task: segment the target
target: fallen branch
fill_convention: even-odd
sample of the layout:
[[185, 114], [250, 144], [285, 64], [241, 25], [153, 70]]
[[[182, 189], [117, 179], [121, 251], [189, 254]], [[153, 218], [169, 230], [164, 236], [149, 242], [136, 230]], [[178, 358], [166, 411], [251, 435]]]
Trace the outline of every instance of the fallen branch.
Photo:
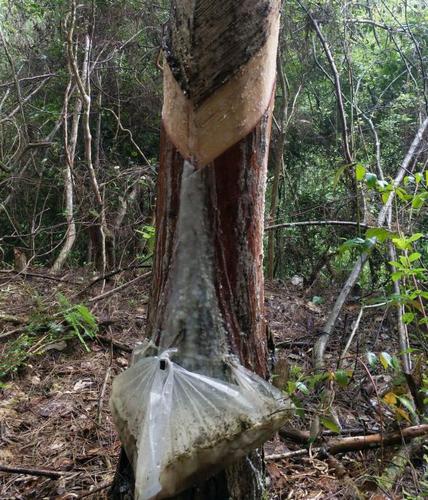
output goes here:
[[349, 451], [353, 451], [382, 446], [389, 446], [403, 443], [420, 436], [427, 435], [428, 433], [428, 424], [422, 424], [405, 428], [399, 431], [382, 435], [380, 433], [364, 436], [347, 437], [339, 439], [332, 439], [327, 442], [327, 449], [330, 454], [334, 454]]
[[26, 474], [34, 476], [40, 476], [49, 477], [55, 479], [62, 477], [65, 473], [65, 472], [50, 470], [36, 468], [30, 467], [8, 466], [0, 464], [0, 472], [10, 473], [11, 474]]
[[[294, 450], [280, 454], [265, 455], [265, 460], [272, 461], [280, 460], [290, 458], [298, 457], [303, 456], [309, 454], [309, 449], [302, 449], [298, 450]], [[315, 448], [317, 449], [312, 449], [312, 452], [314, 452], [318, 453], [320, 450], [320, 448]]]
[[329, 440], [321, 447], [309, 449], [303, 449], [276, 455], [266, 455], [265, 460], [279, 460], [309, 454], [309, 450], [313, 454], [317, 454], [322, 451], [331, 455], [348, 452], [374, 448], [382, 446], [390, 446], [405, 443], [418, 437], [428, 435], [428, 424], [420, 424], [422, 425], [413, 426], [402, 429], [400, 431], [384, 434], [379, 433], [370, 435], [337, 438]]
[[25, 271], [7, 270], [0, 270], [0, 274], [13, 274], [17, 276], [27, 277], [31, 277], [44, 279], [52, 281], [64, 283], [76, 285], [80, 284], [79, 282], [65, 279], [56, 277], [51, 275], [37, 273]]
[[341, 368], [343, 360], [346, 356], [354, 338], [357, 331], [365, 309], [373, 308], [382, 307], [388, 304], [388, 302], [384, 302], [380, 303], [367, 305], [362, 306], [355, 322], [354, 326], [343, 351], [339, 358], [338, 367]]
[[111, 338], [112, 337], [104, 336], [97, 334], [96, 339], [102, 343], [106, 343], [108, 345], [118, 349], [125, 352], [132, 353], [133, 349], [127, 345]]
[[79, 500], [83, 498], [85, 498], [108, 488], [113, 484], [113, 481], [109, 481], [105, 483], [104, 483], [97, 487], [91, 490], [89, 490], [81, 494], [78, 498]]
[[6, 322], [18, 325], [24, 324], [28, 322], [29, 321], [27, 317], [20, 317], [12, 315], [6, 314], [0, 314], [0, 321]]
[[284, 223], [269, 226], [265, 227], [265, 231], [268, 231], [283, 228], [289, 228], [309, 226], [325, 226], [330, 225], [359, 227], [365, 229], [376, 227], [363, 223], [352, 221], [328, 220], [322, 220], [318, 221], [314, 220], [308, 221], [300, 221]]
[[107, 273], [103, 274], [103, 275], [93, 279], [87, 286], [76, 294], [76, 297], [83, 295], [87, 290], [91, 288], [99, 282], [104, 281], [117, 274], [131, 270], [133, 270], [150, 267], [152, 266], [149, 264], [143, 264], [154, 256], [151, 255], [143, 260], [143, 263], [122, 268], [119, 268]]
[[390, 491], [398, 480], [404, 473], [407, 465], [413, 456], [421, 449], [422, 445], [421, 439], [416, 439], [409, 447], [405, 446], [398, 451], [391, 460], [389, 465], [385, 469], [382, 474], [377, 480], [378, 484], [383, 491]]
[[[282, 427], [278, 432], [281, 437], [285, 439], [290, 439], [296, 442], [307, 444], [310, 441], [311, 437], [310, 431], [297, 429], [291, 429], [286, 427]], [[358, 427], [360, 428], [353, 428], [345, 429], [347, 428], [342, 429], [342, 433], [352, 436], [359, 435], [364, 432], [364, 428]], [[322, 436], [327, 436], [336, 435], [333, 431], [325, 430], [322, 432]]]
[[117, 287], [110, 290], [90, 299], [89, 300], [88, 302], [92, 304], [99, 301], [109, 297], [114, 294], [119, 292], [138, 281], [145, 279], [151, 276], [151, 271], [148, 272], [133, 279]]

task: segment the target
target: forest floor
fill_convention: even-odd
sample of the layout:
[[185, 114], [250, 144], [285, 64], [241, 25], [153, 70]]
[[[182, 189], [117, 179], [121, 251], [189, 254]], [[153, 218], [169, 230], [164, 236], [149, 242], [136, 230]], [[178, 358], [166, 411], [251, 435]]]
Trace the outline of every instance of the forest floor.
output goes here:
[[[57, 314], [59, 325], [61, 316], [52, 306], [61, 294], [70, 299], [87, 287], [89, 276], [85, 271], [65, 273], [54, 282], [41, 269], [38, 276], [19, 277], [11, 273], [0, 274], [0, 372], [6, 373], [0, 386], [0, 466], [25, 468], [19, 473], [0, 472], [0, 499], [47, 499], [104, 498], [113, 478], [120, 445], [112, 420], [108, 404], [112, 379], [129, 365], [131, 351], [144, 332], [149, 282], [143, 279], [110, 296], [90, 302], [90, 298], [102, 293], [99, 283], [87, 290], [76, 300], [88, 305], [101, 326], [95, 339], [86, 339], [89, 351], [77, 336], [48, 336], [45, 318]], [[307, 448], [307, 439], [276, 436], [265, 448], [270, 485], [270, 499], [301, 499], [384, 498], [404, 498], [403, 491], [412, 492], [416, 499], [423, 468], [422, 453], [418, 450], [388, 496], [379, 490], [374, 479], [380, 476], [398, 449], [390, 447], [347, 453], [332, 457], [310, 452], [299, 456], [273, 459], [272, 455]], [[312, 347], [337, 291], [332, 288], [319, 292], [316, 300], [304, 294], [302, 289], [289, 283], [267, 283], [266, 288], [266, 306], [271, 331], [278, 347], [276, 375], [294, 383], [304, 381], [305, 385], [293, 393], [307, 411], [307, 416], [293, 418], [289, 428], [307, 430], [310, 424], [309, 413], [320, 404], [315, 392], [310, 390]], [[397, 349], [388, 315], [371, 308], [361, 322], [356, 338], [345, 360], [343, 369], [354, 374], [342, 387], [335, 386], [334, 407], [342, 427], [342, 435], [372, 433], [396, 428], [396, 416], [380, 400], [392, 384], [392, 375], [380, 368], [369, 373], [359, 360], [366, 351], [395, 353]], [[335, 365], [359, 310], [358, 303], [351, 303], [343, 313], [341, 322], [329, 344], [326, 362]], [[115, 286], [129, 281], [139, 274], [135, 271], [121, 274]], [[55, 478], [46, 476], [46, 470], [59, 472]]]

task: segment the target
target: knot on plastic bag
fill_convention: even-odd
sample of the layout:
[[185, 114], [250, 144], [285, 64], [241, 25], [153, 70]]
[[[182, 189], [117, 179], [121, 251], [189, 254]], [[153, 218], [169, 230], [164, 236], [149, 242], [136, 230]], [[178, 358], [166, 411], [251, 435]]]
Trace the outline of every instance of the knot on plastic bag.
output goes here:
[[170, 359], [175, 350], [169, 349], [156, 356], [138, 358], [133, 365], [115, 379], [113, 383], [111, 406], [114, 419], [129, 459], [133, 466], [136, 479], [135, 496], [137, 500], [161, 499], [177, 494], [201, 479], [214, 474], [229, 464], [243, 457], [267, 440], [289, 418], [292, 403], [282, 392], [240, 364], [236, 358], [228, 357], [225, 361], [230, 373], [230, 382], [209, 377], [186, 370]]

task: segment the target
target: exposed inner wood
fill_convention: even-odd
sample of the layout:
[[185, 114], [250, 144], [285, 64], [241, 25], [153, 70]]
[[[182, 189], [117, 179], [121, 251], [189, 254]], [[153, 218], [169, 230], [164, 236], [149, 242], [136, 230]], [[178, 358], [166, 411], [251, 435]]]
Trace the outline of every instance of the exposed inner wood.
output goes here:
[[[262, 376], [266, 375], [267, 348], [266, 343], [266, 326], [263, 314], [263, 230], [259, 221], [263, 220], [264, 192], [270, 125], [270, 108], [247, 137], [224, 152], [207, 168], [200, 171], [200, 182], [205, 193], [203, 210], [205, 221], [211, 221], [206, 229], [208, 234], [201, 236], [194, 228], [188, 227], [194, 233], [192, 243], [196, 247], [202, 244], [201, 238], [208, 238], [213, 248], [206, 257], [212, 259], [211, 269], [219, 311], [214, 317], [220, 316], [228, 337], [228, 347], [232, 353], [239, 355], [243, 364]], [[168, 318], [178, 321], [180, 314], [169, 314], [170, 307], [177, 308], [176, 293], [172, 286], [178, 272], [189, 274], [189, 282], [200, 288], [199, 284], [205, 277], [192, 277], [193, 263], [189, 269], [180, 269], [185, 263], [179, 262], [181, 253], [179, 248], [182, 237], [178, 225], [183, 167], [183, 158], [163, 129], [158, 187], [157, 216], [158, 232], [153, 273], [154, 277], [149, 314], [148, 335], [158, 344], [167, 347], [181, 343], [188, 330], [190, 318], [184, 317], [182, 334], [176, 340], [177, 328]], [[205, 311], [205, 298], [200, 295], [201, 304], [192, 302], [192, 306], [200, 314]], [[200, 253], [197, 248], [189, 251], [195, 260]], [[217, 351], [218, 347], [211, 349], [213, 340], [205, 339], [208, 349]], [[172, 298], [175, 305], [168, 305]], [[196, 220], [203, 215], [195, 214]], [[242, 196], [243, 189], [248, 193]]]
[[164, 41], [164, 48], [168, 63], [178, 83], [186, 95], [190, 97], [197, 106], [232, 77], [240, 67], [250, 60], [265, 43], [269, 33], [271, 12], [276, 10], [277, 0], [224, 0], [220, 1], [206, 0], [173, 0], [171, 20]]
[[196, 105], [194, 101], [185, 94], [173, 74], [168, 64], [164, 64], [164, 103], [162, 115], [164, 126], [169, 137], [183, 157], [188, 159], [199, 168], [205, 166], [250, 133], [266, 111], [270, 103], [275, 81], [277, 47], [279, 23], [279, 11], [275, 9], [269, 13], [268, 24], [268, 34], [264, 44], [250, 61], [239, 69], [231, 79], [200, 104]]

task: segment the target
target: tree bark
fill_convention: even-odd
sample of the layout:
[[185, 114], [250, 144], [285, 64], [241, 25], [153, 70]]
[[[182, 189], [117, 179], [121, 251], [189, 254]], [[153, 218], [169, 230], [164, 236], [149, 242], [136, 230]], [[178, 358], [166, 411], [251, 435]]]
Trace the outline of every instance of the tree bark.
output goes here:
[[[225, 353], [237, 355], [243, 364], [263, 377], [268, 375], [266, 323], [264, 318], [263, 261], [263, 225], [266, 172], [275, 78], [275, 68], [279, 18], [278, 0], [216, 0], [172, 2], [172, 14], [165, 49], [163, 120], [156, 214], [157, 235], [147, 333], [161, 351], [170, 347], [179, 348], [173, 359], [187, 369], [225, 379], [221, 361]], [[256, 450], [247, 457], [213, 477], [176, 497], [183, 500], [261, 499], [264, 489], [262, 453]], [[123, 453], [110, 498], [132, 498], [133, 480], [128, 461]]]

